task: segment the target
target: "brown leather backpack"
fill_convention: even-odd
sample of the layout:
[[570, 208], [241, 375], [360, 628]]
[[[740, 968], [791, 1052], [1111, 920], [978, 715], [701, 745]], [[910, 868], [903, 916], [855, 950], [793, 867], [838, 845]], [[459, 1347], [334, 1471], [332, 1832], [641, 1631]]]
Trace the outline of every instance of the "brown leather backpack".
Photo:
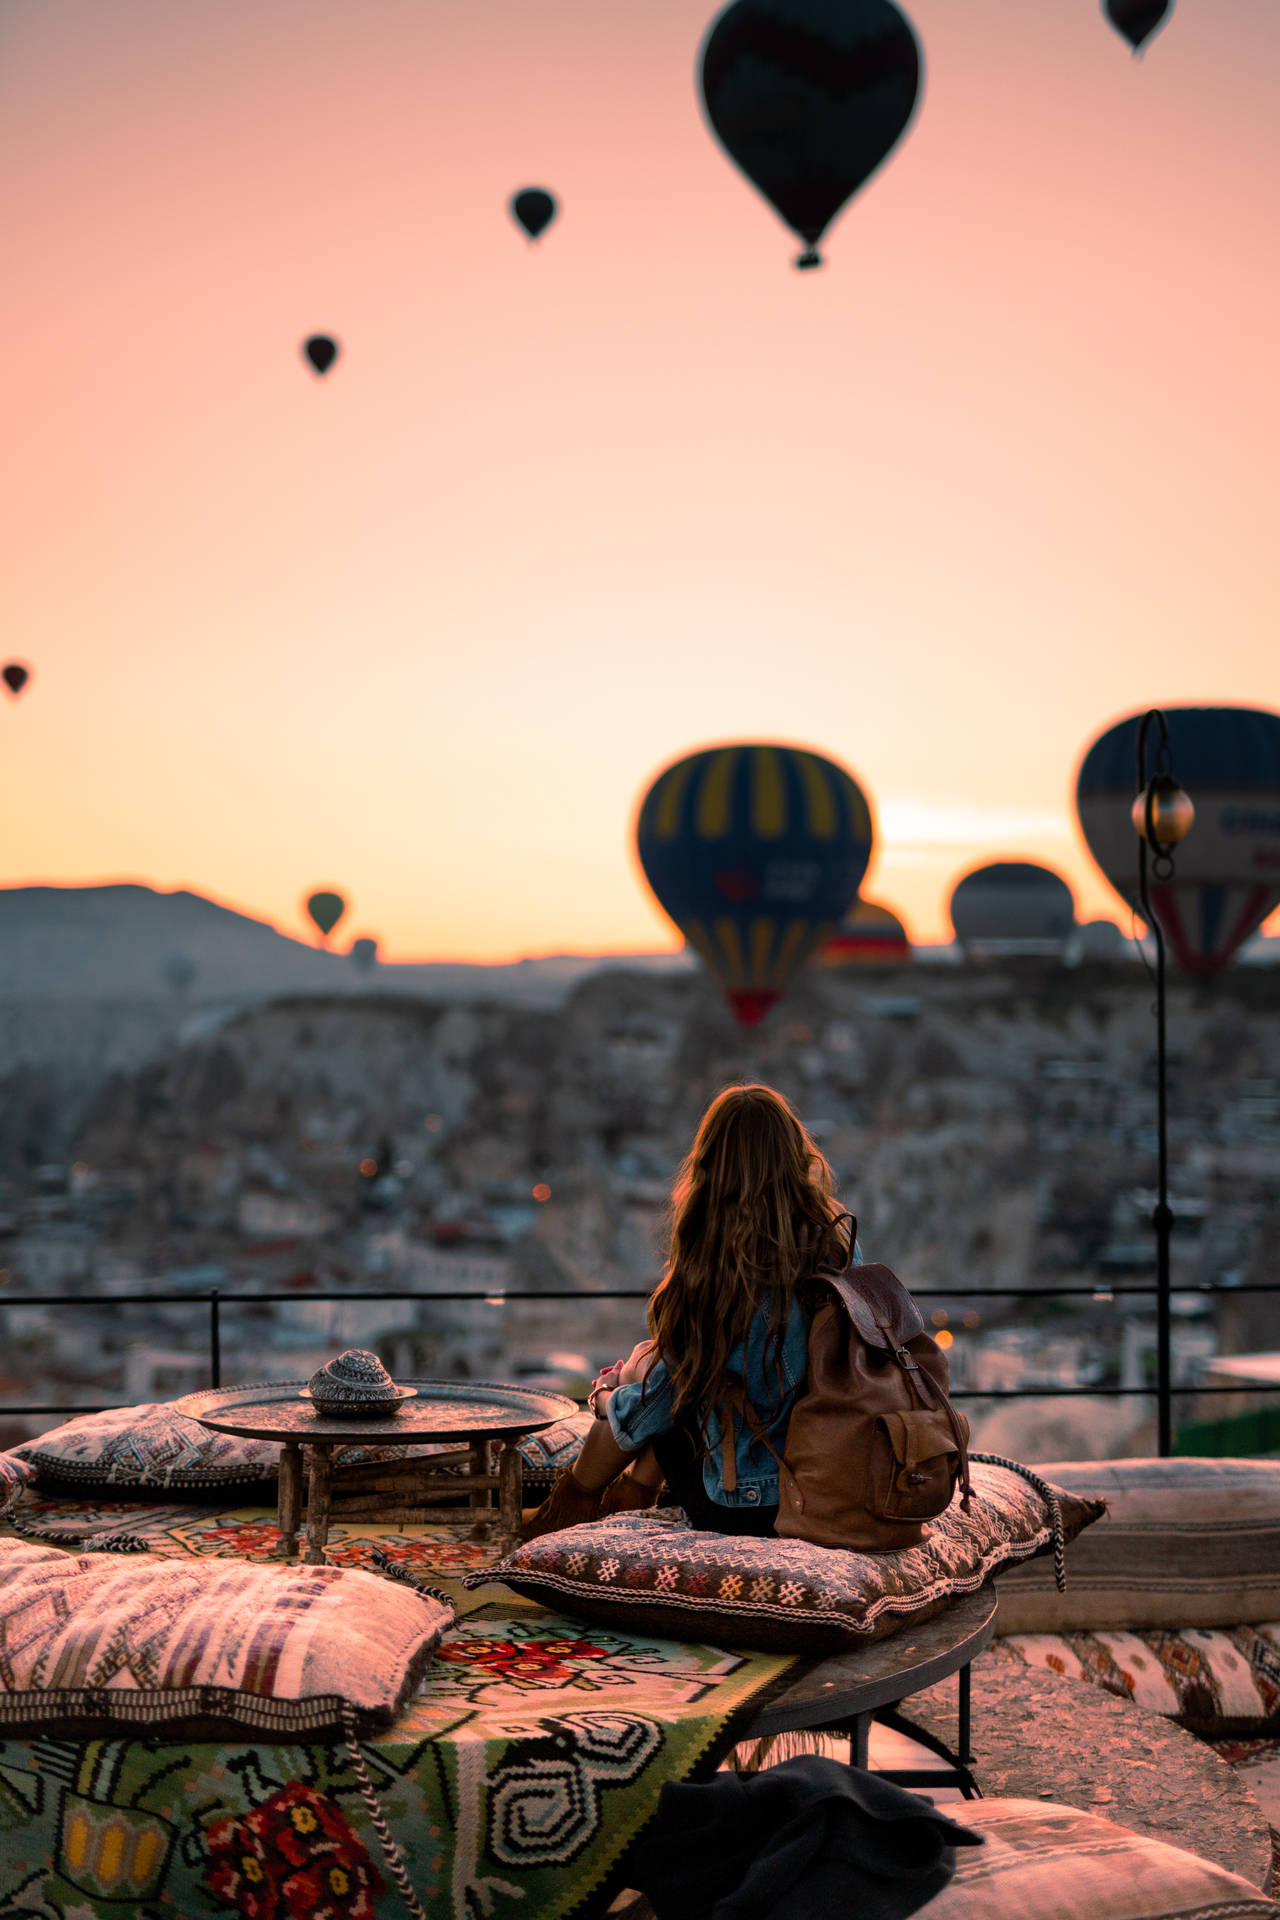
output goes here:
[[827, 1546], [877, 1551], [908, 1547], [922, 1540], [925, 1522], [947, 1510], [959, 1483], [965, 1508], [969, 1500], [968, 1422], [953, 1409], [948, 1396], [949, 1366], [906, 1287], [886, 1266], [851, 1264], [840, 1273], [819, 1276], [833, 1296], [817, 1309], [810, 1328], [805, 1386], [791, 1413], [779, 1478], [780, 1504], [775, 1533]]

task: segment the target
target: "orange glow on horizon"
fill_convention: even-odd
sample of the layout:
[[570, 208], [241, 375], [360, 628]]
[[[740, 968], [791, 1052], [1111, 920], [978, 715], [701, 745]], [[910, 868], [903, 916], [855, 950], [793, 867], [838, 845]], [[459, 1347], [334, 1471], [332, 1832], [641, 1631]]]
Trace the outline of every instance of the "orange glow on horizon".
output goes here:
[[[349, 902], [331, 946], [367, 927], [387, 962], [676, 950], [681, 939], [649, 896], [628, 840], [638, 799], [661, 766], [711, 739], [796, 739], [850, 768], [872, 803], [879, 835], [862, 893], [896, 911], [917, 943], [948, 940], [947, 897], [963, 871], [993, 858], [1042, 860], [1070, 882], [1080, 918], [1129, 919], [1083, 849], [1070, 799], [1081, 753], [1114, 717], [1152, 704], [1225, 701], [1280, 708], [1275, 557], [1280, 156], [1273, 125], [1280, 14], [1264, 0], [1178, 11], [1140, 64], [1090, 5], [905, 0], [926, 52], [925, 97], [900, 149], [828, 235], [824, 272], [795, 274], [793, 241], [717, 147], [696, 106], [692, 66], [715, 0], [651, 0], [637, 19], [563, 0], [528, 9], [248, 0], [197, 10], [161, 0], [12, 9], [0, 74], [0, 167], [11, 188], [0, 358], [8, 380], [4, 656], [33, 667], [21, 699], [0, 702], [0, 787], [9, 821], [0, 886], [133, 883], [191, 890], [316, 944], [299, 896], [325, 874]], [[506, 211], [511, 191], [535, 179], [558, 193], [560, 218], [531, 248]], [[336, 364], [317, 379], [300, 350], [319, 331], [342, 343]]]

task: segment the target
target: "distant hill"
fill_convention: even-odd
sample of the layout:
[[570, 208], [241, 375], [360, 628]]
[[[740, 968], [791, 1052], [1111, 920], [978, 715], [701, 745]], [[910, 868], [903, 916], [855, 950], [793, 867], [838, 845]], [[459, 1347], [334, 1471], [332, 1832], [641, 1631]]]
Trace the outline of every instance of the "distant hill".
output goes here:
[[[464, 963], [380, 964], [361, 972], [348, 953], [324, 951], [282, 934], [264, 922], [186, 890], [166, 892], [135, 884], [0, 889], [0, 1000], [156, 1000], [195, 1006], [213, 1001], [251, 1000], [289, 993], [420, 993], [433, 998], [492, 998], [539, 1005], [557, 1004], [577, 980], [605, 966], [631, 965], [665, 971], [689, 965], [683, 955], [553, 956], [502, 965], [469, 965]], [[172, 983], [186, 972], [192, 977], [181, 990]]]

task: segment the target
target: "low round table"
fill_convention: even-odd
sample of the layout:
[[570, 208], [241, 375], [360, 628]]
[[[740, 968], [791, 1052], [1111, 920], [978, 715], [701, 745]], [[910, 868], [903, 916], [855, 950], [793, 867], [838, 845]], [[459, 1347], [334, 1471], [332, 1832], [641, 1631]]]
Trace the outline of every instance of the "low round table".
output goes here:
[[[885, 1769], [879, 1776], [909, 1786], [960, 1785], [967, 1797], [974, 1788], [970, 1774], [969, 1662], [987, 1647], [994, 1633], [998, 1597], [990, 1585], [954, 1601], [946, 1610], [917, 1625], [908, 1624], [899, 1631], [868, 1646], [809, 1663], [741, 1729], [744, 1740], [797, 1730], [841, 1732], [850, 1735], [852, 1764], [866, 1767], [869, 1729], [874, 1719], [908, 1733], [947, 1762], [945, 1771], [929, 1769]], [[899, 1702], [951, 1675], [959, 1675], [958, 1737], [955, 1752], [928, 1732], [903, 1722], [895, 1710]]]
[[[413, 1471], [414, 1523], [458, 1522], [458, 1507], [419, 1506], [416, 1501], [449, 1496], [469, 1502], [476, 1531], [493, 1532], [504, 1552], [517, 1544], [521, 1513], [522, 1461], [518, 1440], [577, 1411], [576, 1403], [561, 1395], [499, 1383], [426, 1379], [398, 1382], [417, 1389], [393, 1414], [340, 1418], [320, 1413], [303, 1393], [305, 1380], [192, 1392], [175, 1403], [177, 1410], [215, 1431], [282, 1443], [278, 1488], [278, 1519], [284, 1556], [296, 1552], [305, 1471], [307, 1489], [306, 1564], [322, 1564], [333, 1506], [332, 1454], [343, 1445], [441, 1447], [453, 1442], [466, 1443], [457, 1451], [435, 1455], [426, 1471]], [[403, 1504], [404, 1474], [378, 1467], [355, 1470], [364, 1476], [359, 1518], [403, 1518], [392, 1503], [367, 1496], [397, 1491]], [[497, 1473], [489, 1471], [489, 1442], [501, 1441]]]

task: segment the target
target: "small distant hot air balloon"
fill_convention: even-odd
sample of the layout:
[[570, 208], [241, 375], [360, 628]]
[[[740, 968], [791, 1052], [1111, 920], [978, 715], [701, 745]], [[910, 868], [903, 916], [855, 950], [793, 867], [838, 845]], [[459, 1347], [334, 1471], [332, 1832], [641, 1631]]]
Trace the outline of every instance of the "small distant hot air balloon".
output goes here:
[[[1172, 878], [1149, 877], [1149, 899], [1180, 969], [1207, 978], [1225, 968], [1240, 947], [1280, 902], [1280, 713], [1237, 707], [1166, 708], [1172, 771], [1195, 805], [1194, 827], [1175, 849]], [[1142, 715], [1134, 714], [1107, 730], [1086, 751], [1077, 780], [1077, 811], [1087, 846], [1104, 875], [1127, 905], [1137, 911], [1138, 849], [1131, 813], [1137, 787], [1136, 742]]]
[[338, 358], [340, 351], [339, 343], [333, 337], [323, 334], [315, 334], [307, 338], [303, 345], [304, 356], [316, 374], [322, 377], [327, 374]]
[[347, 909], [343, 896], [333, 891], [321, 890], [310, 895], [306, 901], [306, 911], [326, 942], [328, 937]]
[[30, 679], [30, 668], [22, 663], [14, 661], [6, 664], [0, 670], [0, 674], [11, 696], [15, 698], [20, 695]]
[[509, 209], [514, 219], [531, 241], [536, 241], [558, 215], [558, 203], [554, 195], [542, 188], [526, 188], [514, 193], [509, 202]]
[[1097, 919], [1080, 925], [1076, 930], [1075, 943], [1079, 958], [1083, 962], [1105, 963], [1123, 960], [1129, 950], [1129, 944], [1121, 928], [1111, 920]]
[[350, 949], [350, 956], [358, 970], [365, 974], [371, 971], [378, 959], [378, 940], [373, 937], [359, 937], [354, 940]]
[[702, 96], [710, 124], [731, 159], [806, 244], [795, 265], [808, 269], [821, 265], [818, 244], [831, 221], [890, 154], [912, 119], [919, 91], [920, 53], [912, 28], [891, 0], [736, 0], [713, 21], [700, 62]]
[[641, 865], [654, 894], [722, 990], [740, 1025], [751, 1028], [762, 1019], [807, 957], [830, 936], [855, 894], [871, 855], [873, 832], [869, 808], [860, 787], [842, 767], [817, 753], [786, 745], [737, 744], [714, 747], [683, 757], [657, 776], [641, 803], [635, 834]]
[[1135, 54], [1139, 53], [1148, 39], [1160, 26], [1172, 10], [1173, 0], [1102, 0], [1102, 11], [1109, 22], [1129, 43]]
[[912, 948], [902, 921], [888, 908], [858, 897], [830, 939], [823, 945], [817, 956], [817, 964], [824, 968], [858, 967], [903, 964], [912, 958]]
[[1054, 871], [1032, 862], [994, 862], [968, 873], [958, 882], [951, 895], [950, 912], [954, 932], [967, 956], [1059, 956], [1075, 925], [1074, 899], [1069, 885]]
[[163, 972], [168, 983], [178, 995], [184, 994], [194, 982], [198, 972], [198, 965], [187, 953], [175, 952], [165, 960]]

